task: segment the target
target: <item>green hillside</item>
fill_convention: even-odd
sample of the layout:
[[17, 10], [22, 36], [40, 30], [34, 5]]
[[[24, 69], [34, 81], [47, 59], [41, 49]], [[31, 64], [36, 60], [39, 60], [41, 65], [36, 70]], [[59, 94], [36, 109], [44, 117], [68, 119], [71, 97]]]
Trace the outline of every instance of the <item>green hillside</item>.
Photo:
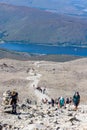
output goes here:
[[41, 10], [32, 8], [8, 5], [6, 4], [0, 4], [0, 39], [7, 41], [19, 41], [31, 43], [45, 43], [61, 45], [82, 45], [87, 44], [87, 22], [86, 20], [74, 17], [72, 17], [64, 15], [60, 15], [53, 13], [46, 12]]

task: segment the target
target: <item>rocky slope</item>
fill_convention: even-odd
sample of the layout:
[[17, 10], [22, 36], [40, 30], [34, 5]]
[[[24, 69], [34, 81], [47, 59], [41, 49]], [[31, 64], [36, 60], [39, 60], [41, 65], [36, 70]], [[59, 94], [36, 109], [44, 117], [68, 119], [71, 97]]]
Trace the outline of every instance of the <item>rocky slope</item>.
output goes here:
[[[58, 62], [36, 61], [22, 61], [7, 59], [1, 59], [0, 62], [0, 118], [0, 129], [3, 130], [5, 129], [10, 130], [59, 130], [86, 130], [87, 128], [87, 103], [86, 98], [87, 100], [86, 88], [87, 78], [86, 80], [87, 70], [87, 58], [82, 58], [84, 59], [73, 60], [75, 61], [69, 61], [64, 63]], [[74, 111], [74, 107], [73, 104], [69, 105], [65, 105], [67, 106], [63, 108], [58, 108], [58, 105], [54, 104], [56, 105], [53, 107], [47, 103], [48, 104], [42, 104], [42, 99], [43, 99], [47, 98], [49, 102], [51, 98], [57, 98], [62, 95], [64, 97], [72, 97], [74, 93], [74, 91], [79, 91], [79, 92], [81, 96], [81, 101], [77, 111]], [[1, 104], [3, 96], [3, 92], [10, 89], [11, 90], [16, 89], [17, 92], [18, 90], [19, 95], [19, 99], [20, 99], [18, 103], [17, 115], [15, 115], [11, 114], [11, 108], [5, 109], [3, 108], [6, 107]], [[44, 87], [46, 89], [45, 93], [42, 92], [37, 89], [36, 89], [39, 85], [43, 91]], [[30, 101], [31, 99], [31, 103], [30, 105]]]
[[[10, 130], [67, 130], [86, 130], [87, 128], [87, 107], [85, 104], [84, 106], [82, 105], [79, 107], [77, 111], [73, 111], [73, 107], [71, 105], [69, 108], [69, 105], [66, 109], [64, 108], [58, 109], [58, 108], [56, 105], [53, 109], [51, 106], [47, 105], [32, 105], [34, 106], [27, 104], [23, 104], [20, 109], [20, 111], [17, 115], [13, 115], [9, 113], [6, 113], [0, 112], [0, 128], [3, 128], [1, 130], [5, 130], [3, 129]], [[23, 106], [23, 105], [24, 105], [24, 109]]]

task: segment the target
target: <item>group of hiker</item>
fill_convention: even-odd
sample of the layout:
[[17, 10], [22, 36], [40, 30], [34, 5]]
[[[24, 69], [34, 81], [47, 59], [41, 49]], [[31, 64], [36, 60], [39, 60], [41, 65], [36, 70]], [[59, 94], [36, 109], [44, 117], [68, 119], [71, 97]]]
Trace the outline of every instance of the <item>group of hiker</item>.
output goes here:
[[73, 103], [75, 107], [74, 110], [77, 110], [78, 106], [80, 102], [80, 96], [79, 92], [74, 92], [76, 93], [72, 96], [74, 97], [67, 98], [69, 97], [65, 98], [61, 96], [62, 97], [60, 97], [56, 100], [55, 101], [52, 97], [51, 100], [51, 102], [49, 102], [52, 106], [53, 108], [54, 106], [54, 104], [58, 104], [58, 107], [61, 108], [66, 106], [66, 104], [70, 104]]
[[45, 94], [46, 90], [46, 87], [42, 87], [42, 89], [39, 85], [38, 87], [35, 88], [41, 92], [41, 93]]
[[[59, 98], [55, 100], [54, 100], [52, 97], [50, 102], [47, 101], [49, 100], [44, 100], [46, 101], [42, 100], [43, 103], [47, 103], [52, 105], [53, 108], [55, 104], [58, 104], [58, 107], [61, 108], [66, 106], [66, 104], [70, 104], [73, 103], [75, 107], [74, 109], [77, 110], [78, 106], [80, 102], [80, 97], [79, 92], [75, 92], [75, 94], [73, 95], [74, 96], [69, 98], [67, 97], [68, 98], [60, 97]], [[12, 108], [12, 114], [16, 114], [17, 112], [17, 103], [19, 100], [18, 96], [18, 92], [14, 91], [11, 92], [9, 91], [7, 92], [9, 96], [8, 96], [10, 100], [9, 99], [9, 104], [13, 107]], [[6, 101], [3, 103], [7, 104], [8, 104], [7, 101], [8, 101], [8, 97], [7, 100], [3, 100]]]

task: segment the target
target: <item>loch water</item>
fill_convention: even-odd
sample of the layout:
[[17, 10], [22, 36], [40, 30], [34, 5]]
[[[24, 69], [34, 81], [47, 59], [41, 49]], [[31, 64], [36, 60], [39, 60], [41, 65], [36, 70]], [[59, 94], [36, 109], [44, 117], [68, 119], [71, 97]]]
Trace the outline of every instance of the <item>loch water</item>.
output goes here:
[[82, 56], [87, 56], [87, 49], [86, 47], [82, 47], [68, 46], [55, 46], [51, 45], [47, 46], [49, 45], [37, 44], [32, 44], [28, 43], [30, 44], [22, 43], [2, 43], [1, 45], [0, 43], [0, 48], [2, 49], [6, 49], [10, 51], [25, 52], [35, 54], [54, 54], [67, 55]]

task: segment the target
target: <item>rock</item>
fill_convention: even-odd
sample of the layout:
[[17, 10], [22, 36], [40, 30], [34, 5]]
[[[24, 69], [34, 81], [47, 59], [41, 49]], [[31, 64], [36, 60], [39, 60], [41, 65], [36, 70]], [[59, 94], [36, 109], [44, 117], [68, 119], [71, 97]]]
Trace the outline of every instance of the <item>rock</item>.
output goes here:
[[79, 120], [75, 117], [72, 117], [72, 118], [68, 120], [72, 122], [74, 121], [76, 121], [80, 122], [80, 120]]
[[59, 130], [60, 128], [61, 127], [57, 127], [56, 130]]
[[26, 103], [31, 104], [33, 102], [29, 99], [26, 99]]
[[29, 124], [33, 124], [34, 123], [32, 119], [31, 121], [30, 119]]
[[24, 128], [22, 129], [24, 130], [46, 130], [46, 127], [42, 125], [38, 124], [32, 124]]
[[19, 121], [21, 118], [19, 115], [18, 117]]
[[69, 113], [68, 116], [73, 116], [73, 114], [71, 113]]
[[35, 115], [33, 114], [29, 114], [28, 117], [31, 118], [35, 117]]
[[59, 124], [57, 120], [52, 123]]
[[0, 126], [0, 130], [3, 130], [1, 129], [3, 128], [1, 124]]

